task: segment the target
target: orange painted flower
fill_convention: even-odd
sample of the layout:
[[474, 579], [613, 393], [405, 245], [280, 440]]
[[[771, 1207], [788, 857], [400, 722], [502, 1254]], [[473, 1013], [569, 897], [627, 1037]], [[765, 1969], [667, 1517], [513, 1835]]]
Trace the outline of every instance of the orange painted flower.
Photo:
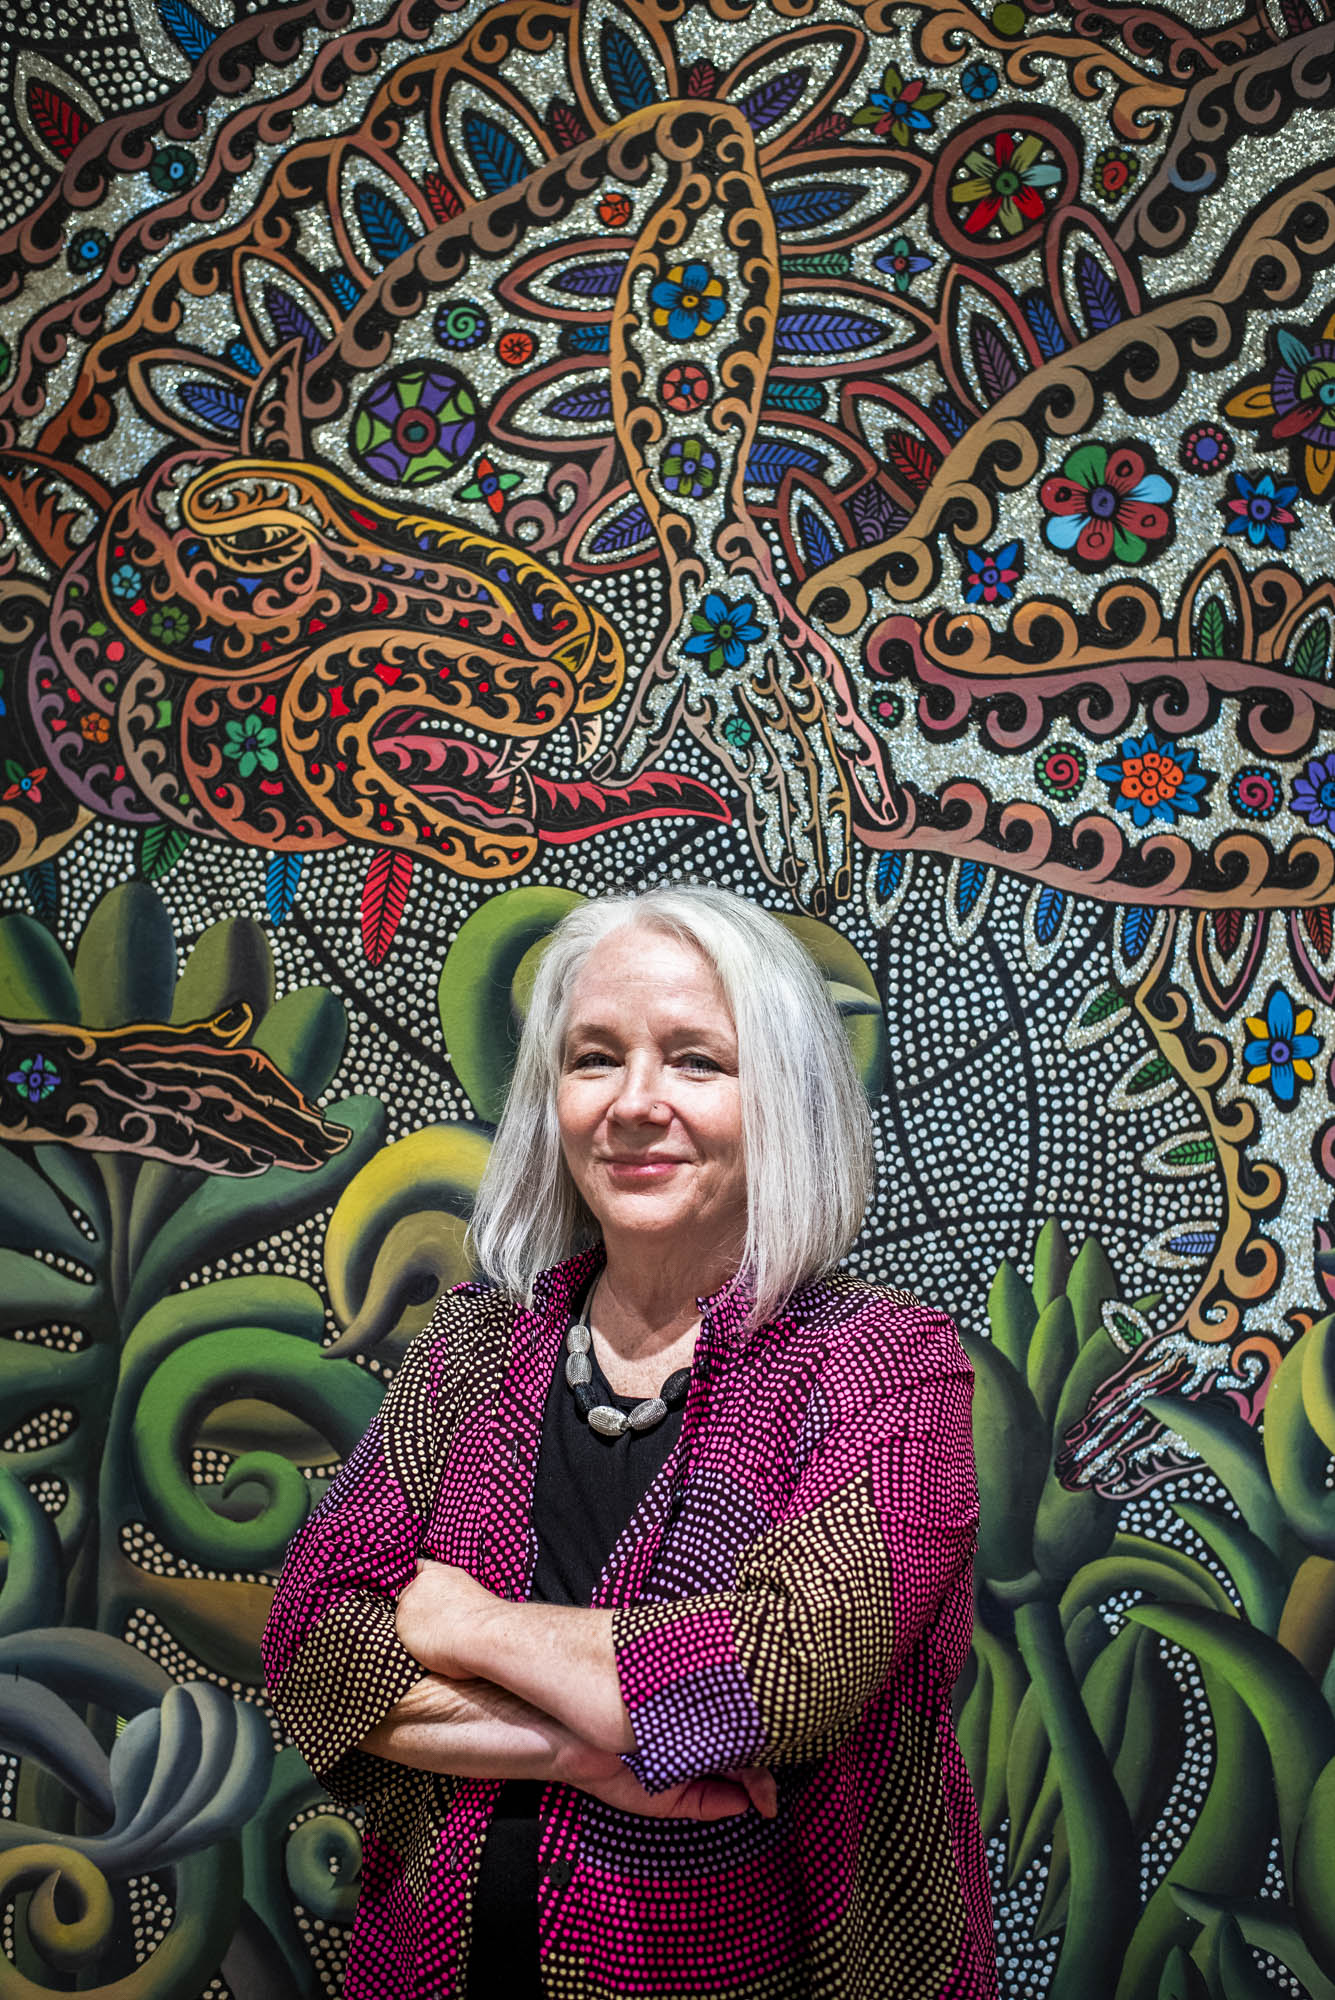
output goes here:
[[628, 196], [620, 191], [613, 191], [604, 195], [598, 205], [597, 211], [599, 218], [608, 228], [622, 229], [630, 222], [633, 212], [633, 206]]
[[80, 728], [83, 735], [88, 742], [105, 743], [110, 739], [111, 727], [109, 718], [99, 711], [86, 710], [80, 718]]

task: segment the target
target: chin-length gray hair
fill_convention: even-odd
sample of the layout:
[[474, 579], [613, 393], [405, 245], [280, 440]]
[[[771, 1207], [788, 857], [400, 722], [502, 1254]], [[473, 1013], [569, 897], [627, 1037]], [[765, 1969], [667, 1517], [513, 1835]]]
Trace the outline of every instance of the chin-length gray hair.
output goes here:
[[871, 1193], [874, 1165], [871, 1117], [839, 1016], [812, 957], [777, 918], [738, 896], [709, 886], [677, 886], [590, 900], [572, 910], [553, 931], [537, 972], [506, 1104], [477, 1197], [471, 1229], [479, 1264], [508, 1293], [531, 1304], [538, 1273], [600, 1239], [600, 1229], [564, 1162], [556, 1110], [570, 997], [577, 976], [595, 946], [622, 927], [651, 929], [698, 949], [717, 976], [736, 1028], [747, 1193], [747, 1227], [739, 1276], [755, 1299], [748, 1322], [763, 1325], [799, 1287], [835, 1266], [856, 1241]]

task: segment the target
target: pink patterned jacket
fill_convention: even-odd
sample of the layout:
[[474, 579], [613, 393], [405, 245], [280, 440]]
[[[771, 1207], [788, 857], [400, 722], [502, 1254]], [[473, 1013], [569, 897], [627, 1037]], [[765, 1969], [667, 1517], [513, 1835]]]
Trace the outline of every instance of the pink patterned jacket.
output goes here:
[[[631, 1817], [561, 1784], [546, 1787], [541, 1810], [540, 1956], [550, 2000], [722, 2000], [995, 2000], [996, 1972], [985, 1862], [973, 1797], [950, 1724], [949, 1692], [968, 1654], [977, 1503], [970, 1428], [971, 1374], [950, 1319], [904, 1293], [834, 1276], [799, 1292], [769, 1325], [744, 1333], [744, 1307], [724, 1292], [706, 1301], [679, 1441], [605, 1567], [593, 1601], [613, 1608], [618, 1669], [638, 1748], [631, 1761], [649, 1790], [744, 1763], [768, 1764], [780, 1777], [780, 1814], [702, 1824]], [[573, 1300], [602, 1255], [590, 1250], [543, 1274], [531, 1311], [476, 1285], [448, 1292], [398, 1369], [378, 1416], [289, 1550], [264, 1637], [265, 1674], [275, 1709], [332, 1795], [365, 1806], [362, 1890], [347, 1968], [347, 2000], [454, 2000], [464, 1989], [471, 1892], [497, 1784], [410, 1771], [355, 1748], [421, 1673], [394, 1633], [393, 1606], [419, 1554], [464, 1566], [497, 1595], [524, 1598], [535, 1552], [528, 1520], [542, 1411]]]

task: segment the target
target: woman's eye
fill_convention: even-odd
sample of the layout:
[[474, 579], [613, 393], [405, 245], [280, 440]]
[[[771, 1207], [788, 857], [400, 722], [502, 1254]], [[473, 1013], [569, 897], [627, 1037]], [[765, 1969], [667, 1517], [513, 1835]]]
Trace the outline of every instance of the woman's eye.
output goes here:
[[709, 1072], [717, 1071], [719, 1066], [713, 1059], [702, 1054], [692, 1053], [679, 1058], [683, 1066], [689, 1069], [696, 1069]]
[[612, 1058], [604, 1052], [596, 1051], [588, 1051], [573, 1058], [571, 1066], [576, 1069], [585, 1069], [599, 1067], [611, 1064]]

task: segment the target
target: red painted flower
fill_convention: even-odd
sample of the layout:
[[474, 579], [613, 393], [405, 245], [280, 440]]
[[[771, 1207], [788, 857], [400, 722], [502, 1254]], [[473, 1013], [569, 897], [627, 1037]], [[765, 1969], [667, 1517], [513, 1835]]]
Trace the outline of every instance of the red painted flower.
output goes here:
[[1146, 560], [1151, 544], [1165, 540], [1171, 531], [1173, 486], [1159, 471], [1151, 471], [1143, 454], [1125, 443], [1112, 447], [1099, 443], [1082, 444], [1065, 459], [1060, 473], [1046, 480], [1040, 490], [1040, 503], [1049, 517], [1043, 529], [1048, 545], [1070, 555], [1077, 564], [1093, 569], [1103, 568], [1114, 560], [1131, 565]]
[[39, 767], [27, 772], [14, 760], [5, 760], [5, 775], [11, 781], [1, 796], [5, 801], [22, 796], [32, 805], [40, 804], [42, 796], [42, 782], [47, 775], [47, 767]]

